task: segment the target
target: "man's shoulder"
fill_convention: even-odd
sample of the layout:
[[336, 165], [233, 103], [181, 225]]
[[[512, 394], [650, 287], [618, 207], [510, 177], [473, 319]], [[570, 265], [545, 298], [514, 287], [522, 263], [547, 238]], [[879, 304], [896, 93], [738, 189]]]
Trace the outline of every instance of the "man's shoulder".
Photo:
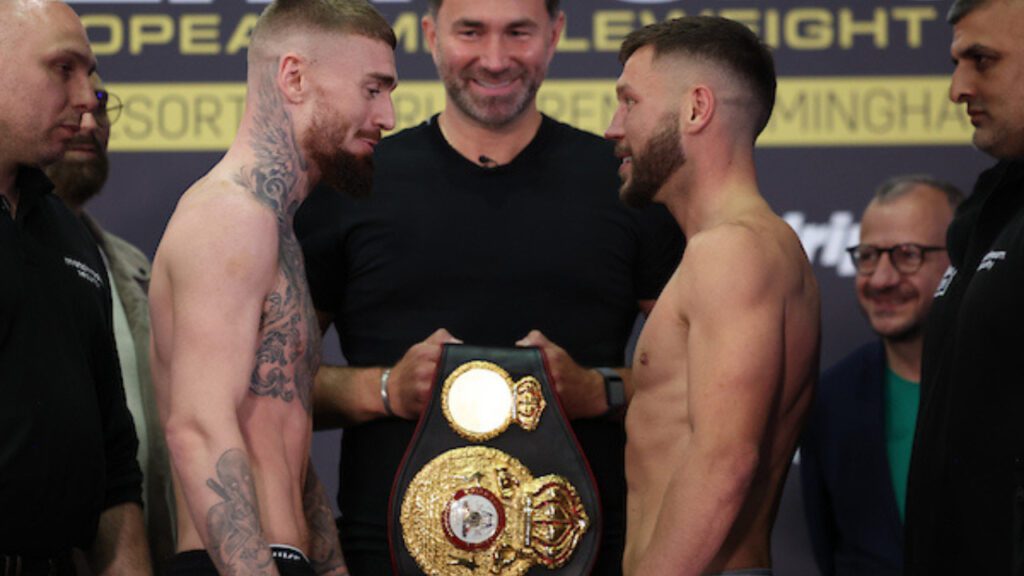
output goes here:
[[819, 380], [812, 409], [806, 425], [805, 438], [817, 437], [819, 442], [829, 436], [828, 430], [841, 430], [853, 426], [859, 426], [865, 417], [864, 410], [865, 403], [872, 404], [871, 399], [876, 398], [881, 402], [881, 392], [880, 380], [882, 376], [882, 358], [884, 354], [881, 341], [876, 339], [863, 344], [825, 371]]
[[61, 198], [46, 189], [39, 189], [36, 203], [28, 220], [27, 228], [33, 236], [49, 235], [44, 241], [65, 255], [74, 254], [74, 258], [88, 258], [95, 266], [100, 260], [96, 242], [85, 224], [65, 203]]
[[779, 249], [771, 250], [775, 234], [764, 225], [763, 219], [737, 218], [717, 223], [690, 236], [684, 256], [684, 262], [687, 266], [707, 270], [719, 270], [749, 275], [756, 272], [776, 274], [778, 270], [775, 261], [779, 256]]
[[119, 261], [125, 263], [129, 269], [145, 272], [147, 275], [150, 268], [150, 262], [147, 256], [136, 246], [121, 237], [106, 230], [87, 215], [86, 215], [100, 234], [104, 245], [104, 249], [108, 256], [113, 261]]
[[116, 235], [104, 230], [104, 239], [110, 252], [116, 257], [139, 267], [149, 267], [149, 259], [139, 248], [126, 240]]
[[204, 262], [238, 259], [235, 263], [260, 264], [277, 260], [280, 224], [273, 208], [242, 187], [234, 184], [206, 180], [192, 187], [182, 196], [166, 228], [158, 251], [166, 256], [176, 255], [173, 261], [180, 263], [187, 261]]
[[195, 219], [201, 221], [211, 220], [228, 224], [238, 221], [244, 222], [251, 219], [265, 219], [274, 220], [279, 198], [267, 198], [271, 194], [280, 194], [278, 187], [286, 186], [284, 182], [264, 182], [258, 190], [221, 171], [215, 173], [209, 173], [186, 190], [179, 200], [172, 215], [172, 219], [177, 218]]
[[374, 156], [375, 160], [387, 160], [396, 155], [415, 153], [421, 153], [429, 150], [429, 146], [432, 142], [432, 133], [437, 128], [433, 125], [436, 121], [436, 116], [413, 126], [401, 130], [382, 139], [375, 149]]
[[706, 252], [708, 258], [722, 260], [721, 265], [726, 266], [745, 264], [752, 270], [759, 270], [769, 273], [775, 280], [772, 284], [781, 286], [786, 284], [777, 282], [782, 277], [792, 282], [805, 283], [809, 277], [813, 280], [811, 266], [799, 238], [789, 225], [765, 205], [752, 210], [747, 210], [694, 235], [687, 250], [698, 248]]
[[545, 115], [543, 119], [544, 127], [548, 130], [555, 154], [560, 151], [575, 155], [593, 153], [611, 156], [614, 145], [611, 141], [592, 133], [583, 130]]
[[819, 394], [830, 394], [842, 389], [854, 386], [866, 376], [873, 377], [873, 371], [877, 368], [879, 377], [884, 363], [884, 349], [880, 340], [876, 339], [859, 346], [823, 372], [819, 384]]

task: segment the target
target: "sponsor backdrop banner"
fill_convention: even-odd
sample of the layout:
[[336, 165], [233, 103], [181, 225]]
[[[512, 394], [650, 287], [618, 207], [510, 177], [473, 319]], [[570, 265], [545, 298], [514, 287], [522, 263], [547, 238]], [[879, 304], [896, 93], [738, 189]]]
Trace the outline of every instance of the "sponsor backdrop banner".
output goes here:
[[[620, 70], [616, 55], [622, 39], [638, 26], [686, 14], [718, 14], [747, 24], [773, 48], [780, 80], [775, 116], [759, 141], [757, 157], [762, 192], [799, 235], [817, 271], [823, 298], [822, 368], [830, 365], [871, 335], [853, 296], [853, 270], [843, 249], [858, 242], [859, 215], [876, 185], [892, 174], [929, 173], [969, 190], [977, 173], [993, 162], [970, 146], [971, 127], [962, 109], [948, 101], [950, 27], [944, 22], [948, 1], [814, 0], [562, 0], [568, 24], [538, 101], [543, 112], [600, 135], [615, 109], [614, 81]], [[83, 18], [108, 87], [123, 100], [126, 109], [112, 131], [112, 174], [105, 191], [89, 208], [102, 223], [152, 255], [178, 196], [216, 161], [232, 140], [243, 107], [246, 47], [257, 15], [269, 0], [68, 0]], [[375, 4], [393, 24], [398, 35], [397, 63], [401, 83], [394, 95], [398, 129], [413, 125], [441, 109], [445, 100], [419, 26], [426, 0], [376, 0]], [[780, 574], [815, 574], [807, 545], [793, 470], [776, 530], [775, 559]], [[318, 436], [314, 456], [330, 491], [336, 483], [337, 436]]]

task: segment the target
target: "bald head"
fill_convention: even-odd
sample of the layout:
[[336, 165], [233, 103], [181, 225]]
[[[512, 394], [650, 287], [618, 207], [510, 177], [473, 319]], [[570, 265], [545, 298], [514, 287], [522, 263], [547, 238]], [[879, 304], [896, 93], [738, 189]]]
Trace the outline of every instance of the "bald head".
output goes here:
[[[0, 44], [6, 48], [12, 43], [31, 34], [40, 27], [46, 25], [48, 16], [52, 14], [59, 14], [63, 16], [73, 15], [76, 22], [79, 19], [72, 9], [60, 0], [0, 0]], [[82, 34], [86, 35], [83, 27]], [[80, 21], [77, 26], [81, 27]]]
[[64, 3], [59, 0], [0, 0], [0, 15], [4, 16], [4, 20], [0, 22], [0, 28], [8, 28], [12, 22], [8, 19], [13, 18], [23, 18], [31, 16], [45, 6], [52, 3]]
[[97, 106], [97, 100], [89, 78], [97, 66], [84, 29], [76, 13], [64, 3], [56, 0], [0, 0], [0, 48], [4, 56], [0, 61], [0, 80], [7, 89], [0, 91], [0, 130], [6, 136], [0, 146], [0, 163], [8, 167], [17, 164], [41, 165], [56, 161], [63, 153], [70, 139], [78, 133], [84, 116], [91, 122], [87, 114]]

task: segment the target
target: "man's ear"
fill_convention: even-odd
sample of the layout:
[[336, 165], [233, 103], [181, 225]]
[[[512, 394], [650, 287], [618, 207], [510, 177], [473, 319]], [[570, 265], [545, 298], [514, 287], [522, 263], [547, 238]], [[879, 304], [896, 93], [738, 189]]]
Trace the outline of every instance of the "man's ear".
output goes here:
[[305, 73], [308, 67], [308, 60], [300, 55], [290, 52], [283, 55], [279, 60], [276, 78], [277, 86], [286, 102], [293, 104], [301, 103], [307, 96], [309, 88]]
[[687, 90], [683, 97], [682, 111], [680, 111], [681, 127], [684, 132], [695, 133], [702, 131], [710, 122], [716, 111], [716, 102], [714, 93], [708, 85], [698, 84]]
[[566, 21], [566, 17], [564, 11], [560, 11], [554, 19], [549, 44], [548, 62], [549, 64], [555, 53], [558, 44], [563, 33]]
[[436, 54], [437, 32], [437, 23], [435, 18], [432, 14], [428, 13], [421, 19], [421, 26], [426, 47], [427, 47], [434, 59], [435, 63], [437, 62]]

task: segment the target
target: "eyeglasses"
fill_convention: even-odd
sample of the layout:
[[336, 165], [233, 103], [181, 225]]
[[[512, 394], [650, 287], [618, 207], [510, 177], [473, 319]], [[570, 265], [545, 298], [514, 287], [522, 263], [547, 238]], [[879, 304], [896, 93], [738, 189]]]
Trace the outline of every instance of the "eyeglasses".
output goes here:
[[112, 126], [119, 118], [123, 108], [123, 104], [118, 96], [105, 90], [98, 90], [95, 94], [98, 101], [98, 105], [94, 115], [98, 121], [105, 119]]
[[913, 243], [904, 243], [885, 248], [864, 244], [851, 247], [846, 250], [850, 255], [859, 275], [870, 275], [875, 271], [883, 253], [888, 253], [893, 267], [901, 274], [913, 274], [920, 269], [928, 252], [945, 250], [945, 246], [924, 246]]

